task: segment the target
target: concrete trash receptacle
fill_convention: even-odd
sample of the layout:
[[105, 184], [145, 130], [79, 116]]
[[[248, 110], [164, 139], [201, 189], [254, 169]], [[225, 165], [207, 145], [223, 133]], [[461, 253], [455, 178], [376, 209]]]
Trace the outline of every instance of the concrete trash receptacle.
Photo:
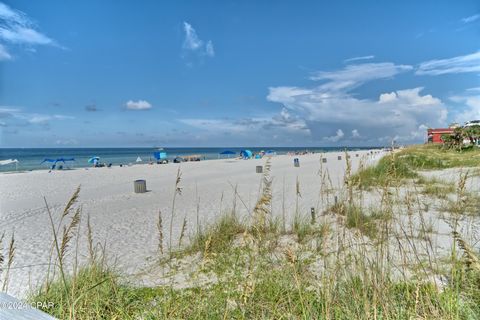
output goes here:
[[146, 191], [146, 180], [135, 180], [134, 183], [134, 192], [137, 193], [145, 193]]
[[338, 156], [338, 160], [342, 160], [342, 157], [340, 156]]
[[256, 173], [262, 173], [263, 171], [263, 166], [256, 166]]
[[324, 163], [327, 163], [327, 158], [322, 158], [322, 162]]

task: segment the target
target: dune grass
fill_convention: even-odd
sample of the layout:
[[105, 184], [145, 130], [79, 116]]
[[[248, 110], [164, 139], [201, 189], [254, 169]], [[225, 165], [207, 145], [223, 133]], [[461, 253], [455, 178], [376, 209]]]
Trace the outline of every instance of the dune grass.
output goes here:
[[435, 145], [421, 145], [417, 146], [410, 146], [398, 152], [387, 155], [380, 160], [375, 166], [365, 168], [352, 176], [353, 183], [364, 188], [375, 186], [381, 186], [388, 183], [393, 184], [401, 183], [408, 179], [420, 178], [417, 171], [426, 170], [436, 170], [460, 167], [476, 167], [480, 166], [480, 148], [469, 148], [461, 151], [447, 150]]
[[[480, 314], [478, 281], [480, 273], [468, 270], [459, 263], [453, 274], [453, 281], [441, 290], [433, 283], [412, 280], [395, 282], [376, 268], [364, 267], [361, 275], [349, 273], [347, 265], [336, 265], [336, 272], [325, 272], [319, 278], [310, 272], [307, 266], [299, 257], [301, 252], [285, 252], [285, 258], [272, 262], [264, 255], [254, 256], [254, 267], [249, 267], [250, 262], [242, 263], [242, 258], [251, 254], [247, 249], [238, 250], [232, 246], [223, 246], [217, 251], [214, 263], [229, 264], [224, 270], [225, 278], [211, 286], [185, 289], [176, 289], [169, 287], [143, 288], [119, 282], [122, 275], [99, 264], [91, 264], [79, 270], [77, 275], [67, 277], [68, 293], [61, 281], [52, 283], [48, 292], [40, 291], [31, 301], [56, 301], [55, 308], [44, 310], [61, 319], [254, 319], [300, 318], [305, 319], [425, 319], [476, 319]], [[237, 234], [235, 228], [227, 228], [230, 232], [227, 238], [232, 238]], [[217, 234], [221, 239], [225, 239], [224, 235]]]
[[[159, 235], [151, 235], [159, 239], [159, 264], [168, 265], [172, 259], [180, 260], [189, 256], [200, 257], [200, 267], [183, 277], [214, 274], [217, 280], [203, 286], [177, 287], [172, 284], [149, 288], [139, 287], [119, 271], [108, 267], [104, 252], [93, 250], [87, 263], [69, 270], [63, 261], [69, 248], [68, 243], [75, 236], [76, 228], [74, 207], [78, 194], [68, 204], [63, 217], [71, 220], [62, 237], [54, 237], [53, 249], [58, 245], [57, 256], [52, 255], [52, 270], [57, 272], [47, 279], [47, 283], [32, 294], [30, 301], [55, 301], [55, 307], [44, 310], [60, 319], [480, 319], [480, 260], [478, 252], [471, 248], [456, 228], [459, 218], [470, 204], [464, 201], [466, 175], [461, 177], [459, 184], [452, 190], [450, 185], [437, 188], [437, 181], [424, 181], [425, 187], [421, 192], [434, 197], [449, 190], [457, 195], [446, 209], [453, 216], [448, 222], [453, 226], [452, 238], [454, 244], [451, 255], [442, 259], [425, 259], [434, 252], [426, 246], [427, 253], [417, 251], [416, 240], [428, 243], [431, 230], [423, 219], [396, 229], [392, 226], [399, 215], [422, 217], [423, 211], [408, 194], [404, 205], [397, 199], [392, 199], [391, 187], [398, 188], [404, 179], [420, 179], [415, 170], [438, 166], [438, 162], [410, 156], [406, 150], [384, 158], [374, 168], [367, 168], [352, 176], [348, 175], [339, 200], [318, 217], [302, 213], [298, 206], [299, 184], [297, 180], [297, 203], [295, 217], [290, 230], [283, 230], [271, 209], [272, 191], [268, 165], [266, 170], [258, 200], [248, 220], [239, 219], [233, 210], [226, 212], [217, 221], [203, 229], [198, 228], [187, 245], [174, 249], [172, 238], [168, 242], [168, 252], [163, 252], [165, 228], [160, 212], [158, 224]], [[383, 196], [375, 207], [366, 207], [361, 204], [362, 185], [379, 185]], [[88, 248], [96, 248], [89, 223], [88, 224]], [[444, 281], [440, 283], [432, 280], [438, 276], [431, 270], [441, 270]], [[401, 264], [391, 258], [402, 253]], [[54, 234], [61, 227], [51, 224]], [[431, 147], [421, 151], [414, 151], [426, 155]], [[466, 161], [462, 156], [451, 163]], [[179, 194], [178, 178], [174, 192]], [[177, 213], [172, 209], [170, 218]]]

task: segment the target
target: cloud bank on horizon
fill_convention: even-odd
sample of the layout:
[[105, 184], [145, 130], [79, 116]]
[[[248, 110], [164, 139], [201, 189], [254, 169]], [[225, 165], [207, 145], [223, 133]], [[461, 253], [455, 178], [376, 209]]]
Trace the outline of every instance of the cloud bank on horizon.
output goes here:
[[[446, 127], [451, 122], [462, 122], [480, 118], [480, 48], [472, 45], [476, 30], [480, 27], [480, 13], [460, 14], [452, 9], [452, 31], [442, 31], [442, 39], [435, 38], [439, 28], [418, 32], [419, 28], [425, 28], [423, 22], [412, 22], [415, 27], [404, 41], [412, 51], [423, 45], [419, 41], [430, 41], [431, 54], [414, 54], [405, 50], [364, 45], [344, 49], [326, 51], [327, 45], [308, 43], [308, 38], [321, 31], [326, 39], [335, 34], [335, 28], [309, 27], [292, 31], [276, 21], [275, 11], [266, 19], [270, 24], [256, 24], [256, 15], [242, 6], [232, 11], [230, 21], [203, 19], [201, 13], [187, 18], [182, 13], [162, 24], [163, 19], [153, 19], [157, 13], [153, 10], [143, 12], [151, 19], [133, 20], [121, 31], [101, 27], [105, 21], [93, 19], [89, 22], [93, 28], [87, 30], [83, 22], [69, 24], [68, 16], [59, 22], [46, 19], [50, 14], [48, 5], [17, 8], [0, 1], [0, 71], [4, 81], [0, 80], [0, 146], [10, 147], [70, 145], [75, 146], [145, 146], [154, 145], [177, 146], [292, 146], [366, 146], [389, 145], [392, 140], [404, 144], [424, 142], [427, 127]], [[439, 50], [449, 40], [453, 42], [459, 38], [466, 44], [460, 48]], [[130, 10], [119, 10], [111, 23], [114, 27]], [[359, 37], [353, 23], [346, 27], [354, 38]], [[303, 12], [298, 23], [308, 20], [310, 12]], [[380, 32], [372, 25], [367, 34]], [[87, 5], [84, 13], [76, 12], [79, 16], [91, 12]], [[31, 16], [44, 18], [39, 24]], [[311, 59], [303, 53], [311, 50]], [[290, 66], [292, 61], [303, 65]]]

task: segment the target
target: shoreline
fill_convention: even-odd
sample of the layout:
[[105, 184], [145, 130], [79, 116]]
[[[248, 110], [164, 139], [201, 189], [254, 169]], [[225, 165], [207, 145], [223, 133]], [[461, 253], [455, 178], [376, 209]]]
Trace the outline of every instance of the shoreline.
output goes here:
[[[370, 150], [375, 150], [379, 151], [386, 148], [380, 147], [352, 147], [338, 148], [334, 147], [314, 148], [307, 148], [297, 147], [299, 148], [282, 147], [283, 150], [278, 150], [275, 156], [281, 156], [293, 152], [306, 152], [315, 154], [335, 152], [342, 152], [346, 151], [350, 152]], [[173, 163], [173, 159], [176, 157], [184, 157], [188, 154], [198, 154], [202, 157], [201, 161], [222, 160], [226, 160], [239, 158], [238, 151], [235, 155], [235, 157], [211, 157], [214, 156], [218, 156], [218, 153], [200, 152], [194, 148], [173, 148], [173, 150], [166, 152], [172, 155], [168, 156], [169, 163]], [[150, 164], [147, 162], [153, 161], [151, 153], [141, 155], [140, 153], [134, 156], [130, 155], [130, 161], [119, 161], [116, 157], [120, 155], [113, 155], [113, 158], [106, 156], [101, 157], [100, 163], [112, 163], [112, 166], [117, 167], [121, 164], [124, 166], [143, 164]], [[5, 173], [22, 173], [41, 170], [46, 171], [52, 170], [49, 168], [44, 166], [30, 169], [24, 169], [20, 168], [18, 171], [13, 168], [10, 170], [0, 170], [0, 174]], [[75, 161], [76, 166], [62, 169], [64, 171], [92, 168], [92, 165]], [[3, 158], [16, 158], [20, 159], [20, 164], [27, 160], [22, 160], [21, 156], [11, 155], [2, 155]], [[139, 155], [145, 159], [149, 159], [136, 164], [135, 160]], [[263, 148], [251, 148], [254, 152], [258, 152], [261, 150], [269, 150], [269, 148]], [[76, 155], [76, 158], [85, 160], [85, 163], [88, 157]], [[187, 152], [187, 154], [175, 152], [181, 149], [185, 149], [181, 152], [192, 150], [191, 152]], [[74, 148], [80, 150], [92, 150], [96, 148]], [[128, 148], [115, 148], [119, 150], [133, 150]], [[98, 150], [108, 150], [113, 148], [98, 148]], [[63, 148], [52, 148], [52, 150], [63, 150]], [[43, 156], [38, 159], [38, 163], [42, 161]], [[200, 149], [218, 149], [216, 148], [197, 148]], [[39, 150], [46, 150], [43, 148], [35, 148]], [[229, 148], [237, 150], [241, 148]], [[144, 147], [139, 149], [145, 151]], [[28, 168], [33, 165], [27, 165]], [[4, 169], [2, 165], [0, 169]], [[107, 158], [107, 161], [102, 160]], [[81, 163], [83, 165], [77, 165]], [[147, 156], [151, 158], [146, 158]]]

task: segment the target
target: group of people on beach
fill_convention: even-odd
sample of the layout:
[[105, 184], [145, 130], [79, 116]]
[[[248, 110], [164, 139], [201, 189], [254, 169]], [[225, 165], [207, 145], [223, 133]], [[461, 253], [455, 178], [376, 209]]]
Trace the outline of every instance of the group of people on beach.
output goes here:
[[304, 150], [302, 151], [298, 151], [288, 152], [287, 155], [291, 156], [296, 155], [300, 155], [315, 154], [315, 152], [314, 151]]

